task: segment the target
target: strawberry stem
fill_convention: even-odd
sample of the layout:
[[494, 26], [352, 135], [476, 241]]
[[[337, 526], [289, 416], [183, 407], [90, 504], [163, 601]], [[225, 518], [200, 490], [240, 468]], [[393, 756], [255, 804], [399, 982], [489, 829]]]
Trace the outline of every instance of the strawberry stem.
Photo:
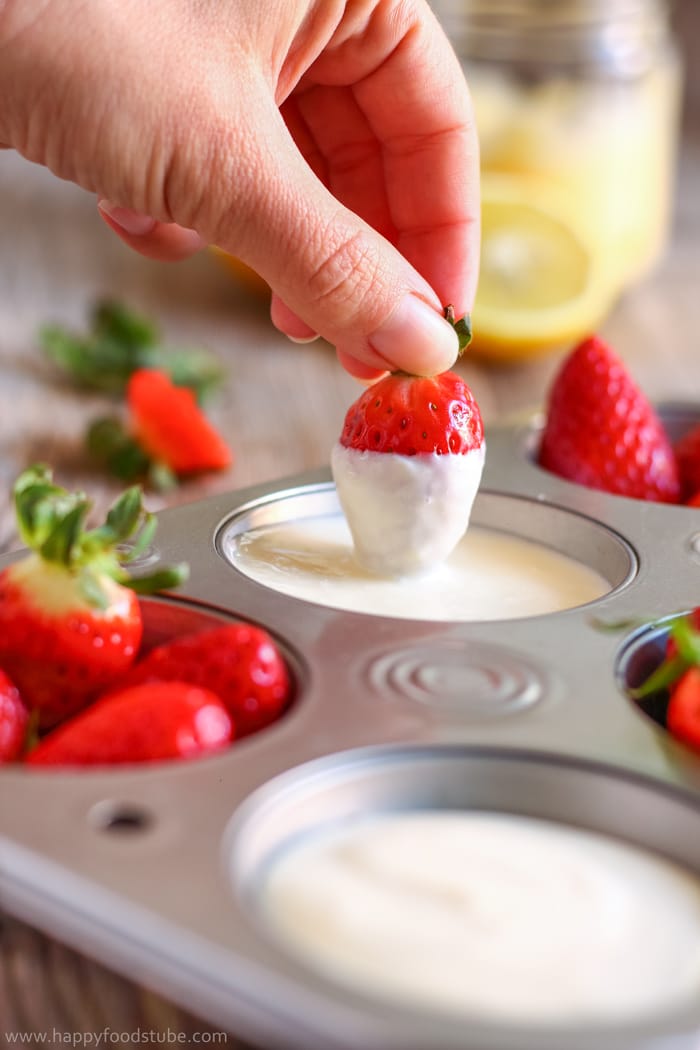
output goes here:
[[471, 342], [473, 337], [472, 332], [471, 318], [468, 314], [456, 321], [453, 305], [448, 305], [445, 309], [444, 314], [445, 318], [454, 328], [457, 333], [459, 341], [459, 357], [463, 354]]

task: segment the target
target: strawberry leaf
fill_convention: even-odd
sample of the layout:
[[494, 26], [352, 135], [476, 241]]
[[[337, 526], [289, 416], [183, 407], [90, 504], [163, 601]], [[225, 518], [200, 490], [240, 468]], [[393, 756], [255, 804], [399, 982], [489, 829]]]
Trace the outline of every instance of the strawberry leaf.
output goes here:
[[200, 403], [224, 380], [224, 370], [215, 357], [205, 350], [175, 349], [162, 346], [157, 327], [146, 318], [113, 301], [105, 301], [97, 304], [93, 311], [90, 331], [83, 335], [77, 335], [57, 325], [44, 326], [39, 333], [43, 348], [48, 357], [79, 386], [114, 395], [122, 395], [132, 373], [141, 368], [157, 368], [167, 373], [175, 384], [192, 389]]
[[187, 564], [183, 563], [177, 565], [157, 570], [149, 576], [135, 577], [128, 578], [128, 586], [138, 594], [146, 595], [163, 590], [169, 590], [180, 585], [188, 578], [189, 568]]
[[82, 531], [82, 527], [89, 505], [87, 500], [82, 500], [56, 522], [55, 526], [38, 550], [44, 560], [67, 566], [72, 564]]
[[630, 696], [636, 700], [643, 699], [657, 692], [667, 689], [675, 683], [688, 668], [688, 663], [682, 656], [678, 655], [663, 662], [644, 682], [641, 686], [629, 690]]
[[459, 345], [458, 356], [462, 355], [472, 341], [472, 332], [471, 319], [470, 315], [466, 315], [459, 320], [455, 320], [455, 315], [453, 305], [448, 305], [445, 309], [444, 314], [445, 318], [453, 327], [458, 335]]

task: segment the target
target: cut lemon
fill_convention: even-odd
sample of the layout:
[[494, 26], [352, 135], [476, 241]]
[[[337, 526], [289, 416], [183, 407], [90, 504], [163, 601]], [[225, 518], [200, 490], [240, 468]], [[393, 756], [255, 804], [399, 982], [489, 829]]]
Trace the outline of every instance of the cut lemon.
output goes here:
[[615, 285], [603, 261], [577, 226], [570, 206], [544, 183], [529, 177], [511, 176], [489, 177], [482, 182], [482, 248], [480, 278], [473, 314], [474, 350], [492, 358], [507, 360], [538, 355], [567, 345], [592, 332], [604, 318], [615, 298]]

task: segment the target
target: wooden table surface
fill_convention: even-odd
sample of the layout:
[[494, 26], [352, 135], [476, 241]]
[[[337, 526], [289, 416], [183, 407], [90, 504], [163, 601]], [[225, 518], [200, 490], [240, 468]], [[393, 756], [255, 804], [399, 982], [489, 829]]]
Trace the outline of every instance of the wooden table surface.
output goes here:
[[[296, 347], [270, 327], [265, 303], [241, 291], [208, 253], [180, 265], [153, 264], [131, 253], [101, 224], [91, 197], [7, 152], [0, 157], [0, 551], [18, 546], [7, 495], [14, 477], [27, 464], [39, 460], [51, 463], [61, 484], [85, 487], [101, 510], [118, 490], [98, 476], [82, 455], [81, 440], [86, 421], [112, 407], [109, 401], [73, 390], [58, 377], [38, 349], [37, 329], [48, 320], [82, 328], [91, 302], [103, 295], [115, 296], [158, 319], [170, 344], [205, 345], [218, 354], [229, 376], [223, 393], [212, 408], [212, 416], [235, 450], [236, 462], [228, 473], [183, 486], [177, 493], [149, 501], [153, 508], [275, 478], [326, 463], [346, 408], [359, 389], [337, 366], [332, 350], [320, 343]], [[0, 916], [0, 1019], [6, 1033], [81, 1032], [152, 1030], [157, 1033], [180, 1032], [188, 1037], [212, 1031], [204, 1019], [193, 1018], [176, 1006], [108, 971], [14, 919]], [[700, 232], [700, 136], [688, 135], [683, 151], [672, 246], [658, 272], [622, 300], [603, 328], [647, 393], [655, 399], [700, 399], [700, 294], [698, 285]], [[487, 424], [539, 404], [558, 361], [552, 358], [496, 370], [469, 359], [460, 366], [477, 395]], [[0, 805], [12, 805], [0, 789]], [[232, 1034], [227, 1045], [240, 1045]]]

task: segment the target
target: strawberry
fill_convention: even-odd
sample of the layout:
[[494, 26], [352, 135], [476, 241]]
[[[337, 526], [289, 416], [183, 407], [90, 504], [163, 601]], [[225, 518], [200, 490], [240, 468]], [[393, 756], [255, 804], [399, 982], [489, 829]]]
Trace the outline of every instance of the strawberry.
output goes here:
[[642, 684], [630, 692], [634, 699], [644, 701], [663, 700], [665, 694], [668, 700], [663, 718], [666, 727], [675, 737], [700, 750], [700, 606], [672, 621], [667, 639], [665, 657]]
[[278, 718], [289, 702], [291, 689], [289, 675], [284, 661], [270, 635], [262, 629], [247, 623], [235, 623], [209, 629], [164, 643], [153, 649], [128, 672], [122, 685], [177, 679], [211, 690], [220, 697], [236, 725], [236, 736], [240, 738], [263, 728]]
[[[14, 496], [20, 535], [32, 552], [0, 572], [0, 666], [11, 676], [28, 708], [36, 710], [40, 727], [48, 727], [80, 708], [132, 665], [142, 638], [141, 608], [136, 594], [176, 585], [185, 577], [184, 566], [162, 570], [147, 578], [132, 579], [125, 566], [152, 538], [156, 520], [143, 510], [139, 488], [128, 489], [112, 506], [102, 526], [84, 531], [83, 523], [90, 506], [85, 496], [53, 485], [48, 469], [39, 465], [24, 472], [15, 483]], [[133, 537], [130, 554], [120, 552], [119, 545]]]
[[223, 439], [209, 422], [199, 407], [192, 391], [175, 385], [165, 373], [156, 369], [139, 369], [132, 374], [127, 384], [127, 401], [137, 442], [151, 458], [164, 464], [176, 475], [227, 468], [232, 462], [231, 452]]
[[680, 478], [682, 499], [691, 505], [698, 505], [694, 501], [700, 492], [700, 425], [693, 428], [679, 439], [675, 446], [674, 450]]
[[348, 410], [339, 441], [333, 449], [331, 463], [338, 496], [353, 537], [356, 556], [364, 568], [379, 575], [394, 576], [421, 571], [448, 557], [466, 529], [481, 475], [485, 453], [482, 417], [472, 391], [460, 376], [450, 371], [429, 378], [399, 373], [390, 374], [369, 387]]
[[694, 748], [700, 751], [700, 667], [693, 667], [684, 672], [672, 688], [666, 716], [667, 727], [673, 736]]
[[591, 337], [580, 344], [566, 360], [555, 379], [549, 395], [546, 423], [539, 451], [539, 465], [559, 476], [588, 487], [632, 498], [672, 503], [680, 499], [680, 485], [675, 458], [669, 441], [653, 408], [631, 378], [622, 362], [605, 342], [597, 337]]
[[29, 723], [29, 714], [20, 697], [19, 691], [4, 672], [0, 671], [0, 763], [8, 762], [18, 758], [24, 749]]
[[183, 682], [173, 681], [138, 685], [102, 698], [48, 734], [29, 754], [26, 761], [33, 766], [86, 766], [152, 762], [170, 759], [188, 759], [220, 750], [229, 744], [233, 736], [231, 719], [220, 700], [214, 693]]

